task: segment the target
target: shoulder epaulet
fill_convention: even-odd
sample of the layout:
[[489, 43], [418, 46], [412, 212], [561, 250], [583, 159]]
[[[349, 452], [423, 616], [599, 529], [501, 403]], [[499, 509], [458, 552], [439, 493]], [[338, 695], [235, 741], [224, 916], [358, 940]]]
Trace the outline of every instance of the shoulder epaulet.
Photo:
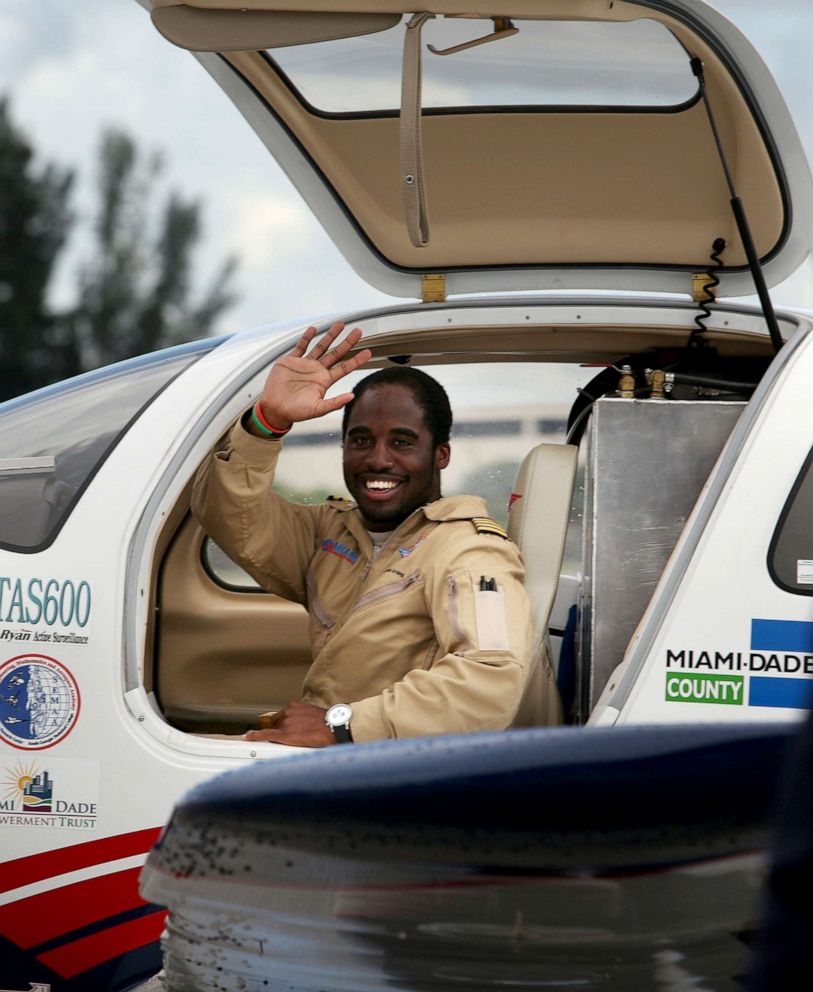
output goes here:
[[510, 539], [504, 528], [491, 518], [485, 517], [475, 517], [470, 519], [478, 534], [497, 536], [506, 540]]
[[332, 495], [326, 496], [326, 501], [328, 502], [340, 504], [346, 504], [351, 502], [344, 497]]

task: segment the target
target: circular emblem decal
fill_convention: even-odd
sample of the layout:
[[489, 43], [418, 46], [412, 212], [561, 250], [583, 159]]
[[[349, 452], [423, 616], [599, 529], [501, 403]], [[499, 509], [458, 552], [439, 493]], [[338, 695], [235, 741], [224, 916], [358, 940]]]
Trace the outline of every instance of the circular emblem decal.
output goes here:
[[60, 663], [49, 657], [31, 654], [19, 656], [0, 665], [0, 737], [14, 747], [26, 750], [39, 750], [53, 746], [69, 734], [76, 722], [80, 706], [79, 690], [71, 673]]

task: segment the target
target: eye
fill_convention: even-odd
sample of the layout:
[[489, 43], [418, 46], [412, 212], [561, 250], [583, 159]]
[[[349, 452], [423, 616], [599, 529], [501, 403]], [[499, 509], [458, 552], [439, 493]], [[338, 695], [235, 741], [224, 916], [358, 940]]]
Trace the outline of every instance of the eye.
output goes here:
[[360, 448], [369, 446], [371, 439], [365, 435], [356, 435], [350, 438], [350, 443], [353, 447]]
[[412, 447], [413, 443], [410, 439], [404, 438], [397, 438], [393, 440], [393, 445], [398, 448], [404, 449], [407, 448]]

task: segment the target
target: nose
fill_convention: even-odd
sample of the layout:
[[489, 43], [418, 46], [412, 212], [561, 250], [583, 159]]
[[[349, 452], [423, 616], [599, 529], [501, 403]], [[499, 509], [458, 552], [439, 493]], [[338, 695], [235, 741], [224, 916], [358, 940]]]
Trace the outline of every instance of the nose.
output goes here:
[[367, 460], [368, 470], [374, 472], [385, 472], [392, 468], [394, 463], [391, 449], [386, 438], [382, 438], [375, 443], [367, 452], [368, 458]]

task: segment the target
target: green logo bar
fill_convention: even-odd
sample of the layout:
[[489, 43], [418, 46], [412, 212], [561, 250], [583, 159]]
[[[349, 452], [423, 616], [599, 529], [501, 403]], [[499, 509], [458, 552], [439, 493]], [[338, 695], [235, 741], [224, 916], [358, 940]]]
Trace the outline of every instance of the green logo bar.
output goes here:
[[721, 675], [669, 672], [666, 677], [666, 700], [671, 702], [708, 703], [731, 705], [743, 705], [743, 687], [744, 677], [739, 675]]

